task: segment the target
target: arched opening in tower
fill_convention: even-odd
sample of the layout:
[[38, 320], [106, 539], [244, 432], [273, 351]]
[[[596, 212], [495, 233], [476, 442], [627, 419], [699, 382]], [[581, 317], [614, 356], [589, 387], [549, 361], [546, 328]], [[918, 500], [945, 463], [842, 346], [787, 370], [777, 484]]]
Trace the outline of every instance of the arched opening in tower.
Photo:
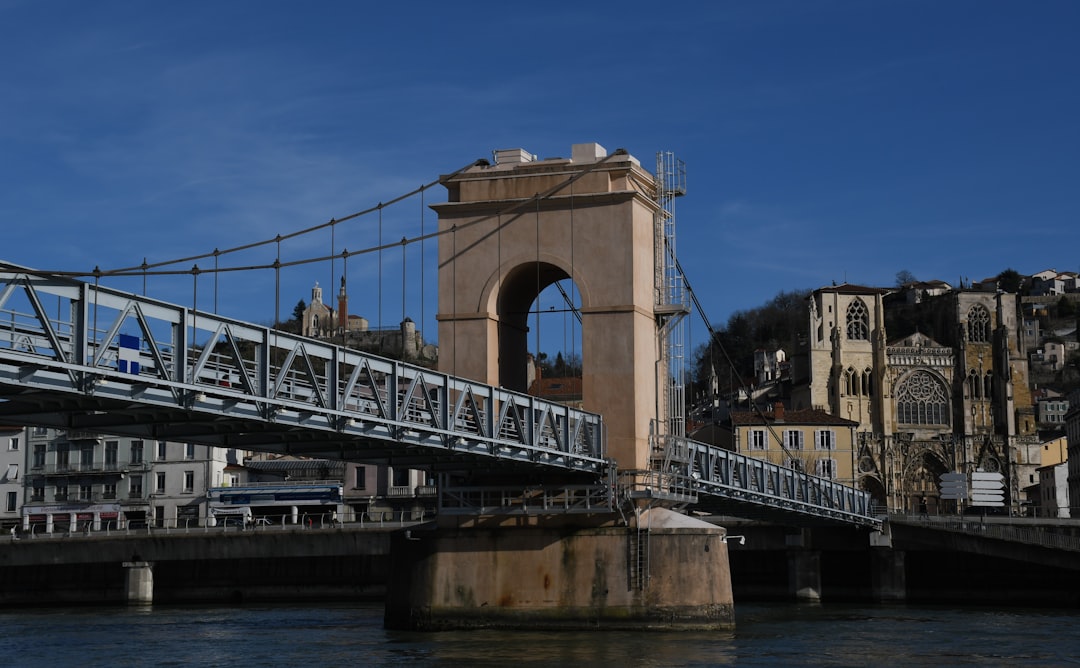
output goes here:
[[522, 264], [507, 274], [502, 284], [498, 300], [499, 334], [499, 384], [508, 389], [531, 393], [553, 401], [580, 402], [582, 366], [581, 349], [580, 294], [567, 273], [558, 266], [543, 262]]

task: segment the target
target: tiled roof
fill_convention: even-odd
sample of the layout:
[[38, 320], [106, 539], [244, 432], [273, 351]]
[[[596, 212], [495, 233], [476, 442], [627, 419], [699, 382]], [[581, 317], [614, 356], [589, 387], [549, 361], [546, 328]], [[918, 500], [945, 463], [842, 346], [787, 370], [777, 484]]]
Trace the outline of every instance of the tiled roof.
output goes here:
[[580, 398], [582, 394], [582, 379], [577, 377], [566, 377], [554, 378], [541, 378], [533, 382], [529, 390], [529, 394], [543, 398]]
[[736, 426], [749, 425], [781, 424], [788, 425], [819, 425], [856, 426], [857, 422], [838, 417], [818, 409], [786, 410], [780, 420], [776, 420], [772, 412], [765, 412], [762, 420], [762, 414], [748, 411], [732, 412], [730, 416], [731, 423]]
[[864, 294], [868, 295], [887, 294], [893, 290], [885, 288], [879, 288], [842, 283], [843, 284], [823, 287], [815, 291], [819, 293], [830, 292], [834, 292], [844, 294]]

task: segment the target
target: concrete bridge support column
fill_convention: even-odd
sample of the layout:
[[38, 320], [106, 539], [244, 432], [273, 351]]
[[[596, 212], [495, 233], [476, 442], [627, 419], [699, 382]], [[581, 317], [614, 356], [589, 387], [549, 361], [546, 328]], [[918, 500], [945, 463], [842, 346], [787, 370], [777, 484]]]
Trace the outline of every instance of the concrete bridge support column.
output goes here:
[[433, 630], [477, 628], [524, 628], [721, 629], [733, 626], [733, 602], [724, 529], [682, 516], [659, 519], [655, 510], [648, 530], [626, 527], [569, 528], [564, 526], [472, 526], [397, 534], [392, 542], [385, 624], [390, 629]]
[[124, 589], [124, 599], [130, 605], [148, 605], [153, 603], [153, 582], [152, 563], [144, 561], [131, 561], [122, 563], [126, 573]]
[[905, 553], [891, 548], [881, 547], [871, 547], [872, 569], [872, 592], [875, 599], [881, 602], [898, 601], [906, 601], [906, 584]]
[[799, 549], [793, 549], [788, 552], [789, 586], [792, 594], [797, 601], [820, 601], [821, 593], [820, 552], [815, 550]]
[[796, 600], [805, 601], [821, 601], [821, 586], [820, 551], [809, 549], [810, 541], [810, 530], [802, 530], [797, 533], [789, 534], [785, 537], [785, 542], [788, 548], [788, 582], [790, 592]]

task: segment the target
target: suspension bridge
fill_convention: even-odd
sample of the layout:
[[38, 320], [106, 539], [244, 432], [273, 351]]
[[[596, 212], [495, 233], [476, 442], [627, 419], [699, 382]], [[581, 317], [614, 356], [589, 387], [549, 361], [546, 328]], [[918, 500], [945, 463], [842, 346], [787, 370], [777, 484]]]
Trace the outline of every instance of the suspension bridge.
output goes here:
[[[650, 549], [642, 544], [643, 513], [657, 507], [685, 508], [708, 498], [709, 508], [801, 526], [828, 523], [879, 529], [867, 492], [687, 439], [681, 429], [685, 413], [676, 327], [686, 314], [687, 286], [675, 259], [672, 196], [667, 161], [652, 175], [624, 150], [609, 154], [596, 144], [575, 145], [572, 159], [539, 160], [523, 151], [497, 152], [495, 162], [478, 161], [398, 199], [304, 230], [223, 251], [118, 269], [78, 273], [0, 264], [0, 421], [72, 430], [427, 469], [438, 473], [443, 511], [448, 515], [637, 517], [628, 578], [634, 592], [646, 589]], [[313, 263], [341, 263], [343, 287], [350, 257], [379, 257], [379, 313], [382, 309], [382, 254], [401, 249], [403, 312], [407, 291], [406, 249], [428, 242], [437, 245], [439, 369], [396, 361], [282, 329], [279, 311], [282, 270]], [[583, 409], [528, 395], [529, 307], [550, 286], [557, 285], [581, 326]], [[275, 325], [259, 325], [218, 314], [218, 276], [239, 272], [274, 272]], [[382, 220], [388, 206], [412, 196], [439, 214], [438, 229], [427, 231], [421, 212], [419, 233], [384, 244]], [[338, 226], [365, 215], [378, 217], [379, 243], [360, 251], [336, 251]], [[176, 305], [145, 295], [147, 277], [186, 274], [193, 277], [192, 307]], [[301, 260], [282, 259], [282, 243], [296, 236], [330, 230], [331, 253]], [[223, 257], [271, 245], [277, 249], [272, 263], [219, 265]], [[214, 310], [197, 309], [199, 277], [214, 274]], [[144, 295], [102, 285], [102, 281], [142, 276]], [[447, 201], [428, 205], [423, 193], [435, 183], [447, 189]], [[171, 269], [166, 267], [213, 260], [213, 268]], [[420, 283], [429, 280], [421, 250]]]

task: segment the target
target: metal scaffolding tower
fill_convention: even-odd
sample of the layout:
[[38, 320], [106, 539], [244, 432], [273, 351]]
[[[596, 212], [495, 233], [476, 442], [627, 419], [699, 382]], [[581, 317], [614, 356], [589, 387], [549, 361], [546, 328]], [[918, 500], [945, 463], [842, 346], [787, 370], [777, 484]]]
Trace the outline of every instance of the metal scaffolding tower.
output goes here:
[[655, 231], [657, 316], [660, 327], [661, 366], [663, 370], [661, 374], [665, 384], [664, 392], [663, 420], [666, 424], [666, 435], [684, 438], [686, 429], [685, 410], [685, 356], [686, 338], [685, 315], [689, 313], [688, 292], [677, 261], [675, 239], [675, 200], [686, 193], [686, 165], [671, 152], [658, 152], [656, 160], [656, 195], [658, 208], [655, 219]]

